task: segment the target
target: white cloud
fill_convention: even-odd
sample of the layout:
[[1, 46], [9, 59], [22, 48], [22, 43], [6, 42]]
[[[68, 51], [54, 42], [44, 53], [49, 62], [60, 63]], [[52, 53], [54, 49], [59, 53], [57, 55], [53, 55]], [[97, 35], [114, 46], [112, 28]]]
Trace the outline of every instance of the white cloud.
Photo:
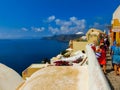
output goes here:
[[[57, 29], [52, 27], [52, 30], [50, 27], [49, 29], [51, 32], [55, 34], [55, 33], [60, 34], [65, 34], [76, 33], [76, 32], [85, 30], [86, 26], [86, 21], [87, 20], [83, 19], [80, 20], [75, 17], [71, 17], [69, 18], [71, 19], [67, 20], [56, 19], [55, 22], [56, 25], [54, 25], [58, 28]], [[50, 26], [51, 28], [51, 25]], [[54, 30], [55, 30], [55, 31], [54, 32]]]
[[70, 32], [70, 28], [66, 26], [61, 26], [60, 28], [60, 32], [58, 33], [65, 34], [66, 34]]
[[28, 29], [24, 27], [21, 29], [24, 31], [28, 31]]
[[70, 17], [70, 21], [76, 21], [77, 19], [77, 18], [73, 16], [74, 17]]
[[82, 32], [78, 32], [75, 34], [85, 34]]
[[103, 25], [98, 24], [100, 23], [95, 22], [93, 26], [93, 27], [98, 28], [102, 26]]
[[53, 33], [51, 34], [55, 34], [59, 32], [59, 29], [58, 28], [54, 28], [50, 26], [48, 29]]
[[36, 32], [41, 32], [45, 30], [45, 28], [43, 27], [37, 28], [35, 27], [31, 27], [32, 30]]
[[[73, 17], [68, 18], [68, 20], [63, 20], [58, 18], [56, 19], [57, 18], [53, 15], [49, 17], [48, 16], [47, 22], [48, 20], [47, 25], [48, 23], [48, 29], [52, 34], [71, 34], [76, 33], [82, 31], [83, 33], [86, 27], [86, 20], [84, 19], [78, 19], [78, 18], [73, 16]], [[48, 30], [46, 29], [44, 28], [46, 27], [31, 27], [31, 30], [35, 32], [41, 32], [45, 30]], [[29, 30], [25, 28], [21, 28], [23, 29], [22, 30], [27, 31]]]
[[56, 25], [60, 25], [61, 24], [61, 20], [60, 19], [56, 19], [56, 21], [55, 19]]
[[56, 25], [63, 26], [68, 26], [72, 25], [72, 22], [71, 21], [67, 21], [58, 19], [55, 20], [56, 24]]
[[53, 15], [49, 17], [48, 18], [49, 23], [50, 22], [54, 20], [55, 20], [55, 16]]
[[109, 29], [107, 28], [108, 24], [101, 24], [97, 22], [94, 22], [94, 24], [89, 26], [91, 28], [93, 28], [102, 29], [100, 30]]

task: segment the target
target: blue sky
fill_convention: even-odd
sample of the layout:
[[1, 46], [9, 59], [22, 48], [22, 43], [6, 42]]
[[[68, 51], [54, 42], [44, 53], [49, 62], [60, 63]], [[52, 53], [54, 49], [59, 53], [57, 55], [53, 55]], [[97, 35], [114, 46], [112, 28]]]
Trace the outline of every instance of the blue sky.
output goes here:
[[79, 32], [85, 32], [92, 27], [99, 29], [106, 30], [107, 30], [106, 25], [110, 25], [111, 23], [112, 15], [115, 10], [120, 4], [120, 0], [0, 0], [0, 39], [17, 38], [40, 38], [40, 37], [52, 35], [57, 34], [69, 34]]

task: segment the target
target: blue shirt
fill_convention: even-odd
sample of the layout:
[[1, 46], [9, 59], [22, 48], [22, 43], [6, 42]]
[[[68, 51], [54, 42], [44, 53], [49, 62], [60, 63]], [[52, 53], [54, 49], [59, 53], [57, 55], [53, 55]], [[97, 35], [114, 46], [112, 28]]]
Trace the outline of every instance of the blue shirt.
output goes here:
[[112, 45], [111, 47], [111, 51], [113, 51], [115, 49], [116, 45]]
[[115, 41], [112, 43], [115, 45], [118, 43]]

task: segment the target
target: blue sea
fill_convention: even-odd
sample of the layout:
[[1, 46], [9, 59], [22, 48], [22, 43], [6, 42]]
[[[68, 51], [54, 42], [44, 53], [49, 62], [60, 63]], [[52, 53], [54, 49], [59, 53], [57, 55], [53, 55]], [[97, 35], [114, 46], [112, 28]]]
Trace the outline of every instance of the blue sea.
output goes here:
[[53, 40], [49, 40], [35, 39], [13, 39], [11, 40], [0, 40], [0, 63], [2, 63], [8, 66], [13, 69], [20, 74], [21, 74], [23, 70], [24, 70], [33, 63], [41, 63], [41, 60], [46, 59], [44, 58], [50, 59], [55, 56], [59, 54], [59, 53], [67, 48], [68, 48], [68, 43], [64, 42], [61, 42]]

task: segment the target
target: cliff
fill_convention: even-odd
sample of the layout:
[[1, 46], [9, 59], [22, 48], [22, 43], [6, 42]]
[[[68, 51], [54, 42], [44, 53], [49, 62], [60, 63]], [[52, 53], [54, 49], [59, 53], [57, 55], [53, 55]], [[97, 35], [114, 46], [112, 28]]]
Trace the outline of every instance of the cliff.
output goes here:
[[67, 42], [74, 39], [79, 38], [85, 35], [83, 34], [62, 34], [60, 35], [48, 36], [41, 38], [44, 39], [51, 40], [55, 40], [60, 41]]

